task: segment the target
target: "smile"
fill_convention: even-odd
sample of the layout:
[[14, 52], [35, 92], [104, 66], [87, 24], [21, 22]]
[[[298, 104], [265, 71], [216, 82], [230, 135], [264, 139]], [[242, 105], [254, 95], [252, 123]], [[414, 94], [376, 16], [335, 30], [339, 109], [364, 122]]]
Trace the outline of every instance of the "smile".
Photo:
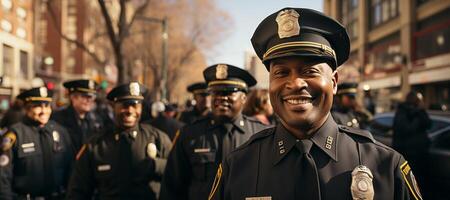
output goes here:
[[287, 102], [288, 104], [295, 105], [307, 104], [312, 103], [313, 99], [311, 96], [288, 96], [283, 98], [283, 101]]

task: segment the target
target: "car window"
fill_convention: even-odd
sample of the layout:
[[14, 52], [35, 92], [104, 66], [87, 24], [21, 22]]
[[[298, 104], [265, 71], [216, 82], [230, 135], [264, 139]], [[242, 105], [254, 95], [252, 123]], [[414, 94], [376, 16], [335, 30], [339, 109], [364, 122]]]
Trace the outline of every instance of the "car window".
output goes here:
[[388, 116], [384, 117], [381, 117], [374, 120], [377, 122], [377, 124], [387, 127], [392, 127], [393, 123], [393, 116]]
[[450, 123], [448, 122], [436, 119], [432, 119], [432, 127], [427, 131], [430, 133], [431, 133], [446, 127], [449, 126], [450, 126]]
[[432, 145], [437, 148], [442, 149], [450, 150], [450, 130], [448, 130], [438, 136], [434, 141]]
[[392, 123], [393, 117], [389, 116], [385, 116], [387, 117], [378, 117], [371, 121], [370, 125], [369, 125], [368, 129], [373, 135], [386, 136], [392, 135]]

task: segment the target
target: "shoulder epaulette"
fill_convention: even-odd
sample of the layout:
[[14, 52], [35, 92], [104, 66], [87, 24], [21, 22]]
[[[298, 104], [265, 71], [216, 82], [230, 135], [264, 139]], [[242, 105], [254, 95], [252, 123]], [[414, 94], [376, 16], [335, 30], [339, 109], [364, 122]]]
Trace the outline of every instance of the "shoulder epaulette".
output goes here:
[[338, 125], [339, 130], [343, 132], [348, 133], [355, 135], [361, 136], [365, 138], [370, 139], [374, 144], [376, 141], [372, 135], [369, 131], [356, 128], [354, 128], [342, 125]]
[[7, 151], [13, 146], [16, 141], [16, 134], [14, 132], [10, 131], [8, 131], [2, 136], [1, 151], [3, 152]]

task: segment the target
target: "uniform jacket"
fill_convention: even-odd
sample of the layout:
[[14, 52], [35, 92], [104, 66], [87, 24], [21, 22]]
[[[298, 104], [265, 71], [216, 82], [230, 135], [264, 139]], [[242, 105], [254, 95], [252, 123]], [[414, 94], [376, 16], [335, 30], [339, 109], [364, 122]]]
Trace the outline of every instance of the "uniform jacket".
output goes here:
[[[114, 130], [108, 130], [104, 133], [97, 135], [90, 139], [88, 143], [82, 147], [80, 151], [77, 155], [77, 160], [70, 181], [68, 191], [68, 199], [78, 199], [82, 200], [91, 198], [97, 189], [99, 199], [156, 199], [159, 191], [159, 184], [166, 164], [166, 160], [171, 147], [171, 142], [166, 134], [149, 125], [144, 124], [140, 124], [131, 130], [126, 131]], [[157, 155], [155, 159], [150, 158], [147, 152], [152, 142], [157, 148]]]
[[54, 113], [51, 117], [53, 120], [59, 123], [63, 126], [69, 131], [70, 137], [74, 146], [74, 148], [78, 151], [84, 142], [86, 142], [89, 137], [94, 134], [99, 132], [103, 128], [103, 124], [100, 118], [93, 112], [88, 112], [85, 117], [87, 124], [87, 132], [83, 134], [80, 122], [81, 124], [80, 120], [77, 116], [76, 112], [72, 106], [68, 106], [68, 107]]
[[190, 124], [201, 118], [206, 117], [202, 115], [201, 114], [197, 109], [193, 108], [192, 110], [189, 110], [181, 113], [180, 119], [179, 119], [180, 121], [185, 123], [186, 124]]
[[[219, 142], [221, 133], [218, 129], [220, 125], [213, 120], [211, 115], [184, 127], [181, 130], [179, 138], [175, 142], [174, 147], [169, 157], [163, 180], [161, 191], [161, 200], [177, 200], [190, 199], [195, 200], [202, 199], [206, 199], [208, 195], [214, 179], [215, 172], [218, 166], [221, 161], [218, 147], [221, 146], [222, 141]], [[267, 127], [255, 119], [241, 115], [233, 122], [232, 137], [232, 150], [246, 141], [255, 133], [262, 130]]]
[[184, 123], [178, 121], [172, 118], [167, 117], [162, 114], [159, 114], [159, 116], [155, 118], [148, 121], [143, 122], [143, 123], [147, 123], [166, 133], [169, 137], [172, 141], [173, 140], [178, 130], [179, 131], [184, 125]]
[[[309, 139], [314, 143], [310, 152], [317, 167], [321, 199], [352, 199], [351, 187], [353, 169], [359, 165], [363, 165], [369, 168], [373, 175], [374, 200], [404, 199], [419, 199], [417, 186], [410, 168], [401, 155], [390, 148], [374, 140], [369, 132], [337, 125], [330, 116], [323, 126]], [[280, 124], [273, 128], [265, 130], [256, 134], [246, 143], [229, 155], [219, 169], [209, 199], [241, 200], [250, 197], [267, 197], [263, 199], [279, 200], [301, 199], [301, 195], [295, 196], [296, 184], [295, 174], [299, 169], [295, 169], [295, 163], [299, 153], [295, 146], [298, 140]], [[314, 188], [300, 188], [300, 191]]]
[[[50, 120], [43, 128], [39, 128], [37, 123], [26, 117], [22, 121], [12, 126], [7, 134], [14, 134], [17, 139], [10, 149], [4, 152], [2, 156], [7, 156], [9, 162], [3, 163], [0, 167], [1, 178], [0, 191], [0, 199], [11, 199], [17, 195], [46, 196], [52, 193], [60, 193], [65, 190], [70, 173], [70, 167], [74, 157], [74, 151], [68, 134], [65, 128], [55, 122]], [[46, 144], [41, 143], [39, 129], [47, 135], [47, 145], [51, 145], [51, 151], [50, 155], [44, 155], [43, 145]], [[47, 163], [51, 166], [49, 170], [50, 174], [46, 174], [45, 166]], [[44, 156], [50, 156], [45, 158]]]

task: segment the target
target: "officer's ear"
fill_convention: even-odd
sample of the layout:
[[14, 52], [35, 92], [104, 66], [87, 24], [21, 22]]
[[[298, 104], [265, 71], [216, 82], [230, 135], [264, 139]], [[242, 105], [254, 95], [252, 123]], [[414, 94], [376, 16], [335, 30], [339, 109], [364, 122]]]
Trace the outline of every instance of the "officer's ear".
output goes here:
[[334, 70], [332, 74], [332, 75], [331, 79], [332, 78], [333, 89], [333, 93], [335, 96], [337, 92], [337, 88], [338, 76], [337, 70]]

